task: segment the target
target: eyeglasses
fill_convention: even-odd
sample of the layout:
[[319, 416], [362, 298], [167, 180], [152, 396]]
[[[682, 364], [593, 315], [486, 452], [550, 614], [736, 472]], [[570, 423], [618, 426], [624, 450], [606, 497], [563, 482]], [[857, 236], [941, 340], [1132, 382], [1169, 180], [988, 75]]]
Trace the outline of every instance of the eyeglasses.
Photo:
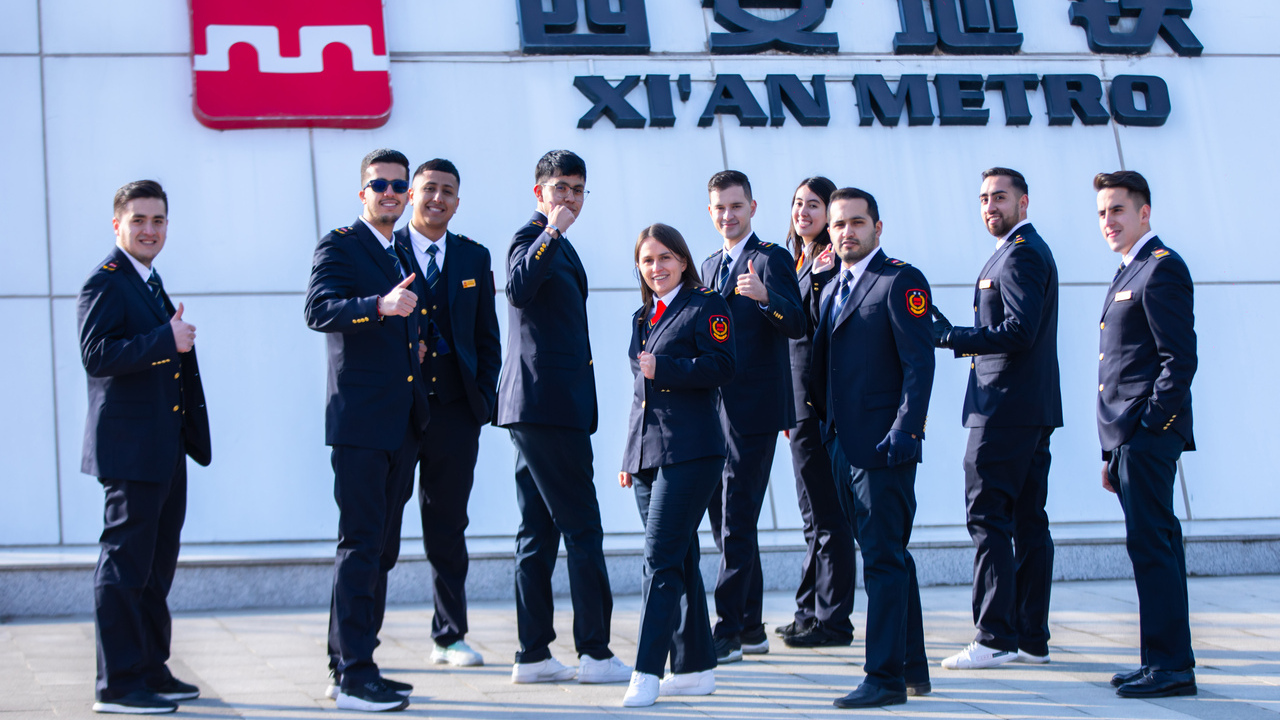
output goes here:
[[571, 195], [579, 198], [583, 198], [591, 192], [587, 190], [582, 186], [572, 187], [563, 183], [558, 183], [554, 184], [544, 183], [543, 185], [552, 189], [555, 194], [561, 196], [566, 197]]
[[409, 190], [410, 186], [408, 181], [399, 179], [393, 180], [389, 180], [378, 178], [369, 181], [364, 187], [372, 189], [376, 193], [385, 193], [389, 186], [395, 194], [404, 194]]

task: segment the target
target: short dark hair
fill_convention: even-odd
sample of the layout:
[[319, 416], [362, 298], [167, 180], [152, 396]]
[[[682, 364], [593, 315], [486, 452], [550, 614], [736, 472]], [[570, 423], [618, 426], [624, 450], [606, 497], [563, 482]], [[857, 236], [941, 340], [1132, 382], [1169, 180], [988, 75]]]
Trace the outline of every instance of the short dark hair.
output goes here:
[[429, 171], [438, 171], [452, 174], [460, 186], [460, 175], [455, 165], [450, 161], [446, 159], [436, 158], [423, 163], [413, 172], [413, 179]]
[[829, 204], [833, 206], [836, 201], [861, 199], [865, 201], [868, 207], [868, 212], [873, 223], [878, 223], [880, 220], [877, 203], [874, 197], [869, 193], [860, 189], [851, 187], [847, 187], [839, 189], [832, 193]]
[[1112, 173], [1100, 173], [1094, 177], [1093, 186], [1097, 192], [1107, 188], [1125, 188], [1133, 195], [1141, 199], [1140, 208], [1144, 205], [1151, 206], [1151, 193], [1148, 183], [1142, 175], [1135, 171], [1122, 170]]
[[119, 188], [115, 194], [113, 204], [113, 215], [119, 216], [131, 200], [142, 198], [156, 198], [162, 200], [167, 215], [168, 210], [167, 195], [159, 183], [153, 180], [139, 180], [128, 183]]
[[1010, 178], [1012, 186], [1022, 195], [1028, 195], [1028, 186], [1024, 176], [1018, 171], [1003, 167], [993, 167], [982, 172], [982, 180], [992, 177], [1006, 177]]
[[551, 150], [540, 158], [535, 169], [535, 182], [540, 184], [555, 176], [580, 176], [585, 180], [587, 175], [585, 162], [577, 155], [570, 150]]
[[[829, 207], [831, 194], [837, 189], [833, 181], [823, 176], [813, 176], [801, 181], [794, 192], [792, 200], [793, 206], [795, 194], [802, 188], [807, 188], [821, 199], [825, 206]], [[794, 257], [798, 260], [803, 250], [803, 243], [795, 231], [794, 225], [789, 219], [788, 224], [787, 242], [792, 248]], [[831, 241], [828, 229], [824, 226], [815, 238], [814, 244], [818, 247], [830, 245]]]
[[[635, 262], [638, 266], [640, 249], [646, 239], [653, 238], [687, 264], [681, 278], [682, 286], [697, 287], [701, 285], [699, 274], [686, 241], [674, 227], [660, 223], [655, 223], [641, 231], [636, 241], [634, 254]], [[641, 276], [639, 283], [646, 316], [652, 308], [654, 300], [654, 293]]]
[[725, 170], [714, 174], [709, 181], [707, 188], [709, 193], [712, 191], [723, 191], [736, 186], [742, 187], [748, 201], [753, 198], [751, 186], [748, 178], [744, 173], [734, 170]]
[[360, 171], [361, 181], [362, 187], [365, 182], [365, 174], [369, 166], [376, 163], [398, 164], [404, 167], [407, 180], [409, 178], [410, 166], [408, 158], [402, 153], [393, 149], [380, 148], [370, 152], [362, 159]]

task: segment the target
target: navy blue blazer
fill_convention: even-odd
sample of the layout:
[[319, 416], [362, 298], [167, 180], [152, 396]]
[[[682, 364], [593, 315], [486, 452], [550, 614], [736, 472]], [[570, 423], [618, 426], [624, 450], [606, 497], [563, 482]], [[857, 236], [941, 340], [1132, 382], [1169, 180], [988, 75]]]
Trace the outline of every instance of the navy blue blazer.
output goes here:
[[1031, 224], [1020, 227], [987, 261], [974, 288], [975, 327], [954, 327], [949, 338], [956, 357], [973, 357], [962, 415], [963, 427], [1062, 427], [1063, 421], [1057, 343], [1058, 309], [1058, 275], [1053, 254]]
[[499, 384], [496, 426], [508, 426], [520, 422], [573, 428], [595, 433], [598, 415], [593, 362], [589, 340], [586, 303], [588, 287], [585, 269], [567, 237], [554, 238], [545, 232], [546, 216], [536, 211], [530, 221], [516, 232], [508, 251], [506, 295], [509, 303], [508, 348]]
[[377, 311], [377, 302], [400, 282], [394, 263], [367, 225], [359, 219], [351, 225], [331, 231], [318, 242], [305, 301], [305, 316], [308, 327], [326, 334], [328, 353], [328, 374], [326, 414], [326, 443], [392, 451], [402, 446], [406, 429], [412, 421], [421, 433], [429, 419], [428, 392], [419, 366], [417, 315], [380, 317]]
[[[497, 382], [501, 365], [500, 332], [496, 314], [495, 291], [490, 252], [482, 244], [463, 236], [447, 231], [445, 241], [445, 262], [441, 277], [447, 282], [448, 304], [454, 352], [459, 365], [466, 395], [478, 422], [485, 425], [493, 420], [496, 403]], [[396, 231], [393, 236], [401, 256], [408, 259], [416, 276], [414, 289], [420, 298], [427, 296], [426, 278], [416, 259], [407, 226]], [[419, 307], [419, 320], [428, 314], [427, 308]]]
[[899, 260], [890, 259], [878, 248], [863, 275], [859, 279], [838, 318], [830, 315], [838, 282], [828, 283], [822, 294], [822, 314], [814, 340], [810, 395], [819, 417], [834, 424], [837, 438], [850, 464], [861, 469], [887, 468], [887, 453], [874, 449], [892, 428], [923, 438], [935, 367], [930, 306], [932, 295], [927, 281], [919, 270]]
[[[791, 371], [797, 421], [813, 417], [814, 413], [808, 394], [810, 368], [812, 360], [813, 337], [820, 315], [820, 302], [822, 290], [831, 279], [837, 276], [840, 270], [840, 261], [831, 250], [830, 244], [816, 258], [805, 257], [798, 273], [798, 282], [802, 307], [805, 313], [806, 331], [804, 337], [789, 339]], [[817, 261], [817, 271], [815, 271], [815, 258]]]
[[[726, 455], [726, 449], [717, 409], [716, 389], [733, 379], [735, 367], [735, 346], [728, 306], [720, 296], [710, 289], [685, 286], [681, 289], [655, 325], [651, 327], [644, 306], [633, 315], [629, 354], [634, 380], [634, 393], [622, 470], [631, 473], [700, 458]], [[640, 370], [638, 356], [644, 350], [655, 355], [654, 379], [648, 381]]]
[[[167, 315], [156, 301], [152, 291], [135, 270], [124, 250], [117, 247], [87, 279], [78, 297], [77, 312], [81, 358], [88, 376], [88, 409], [82, 451], [81, 472], [103, 479], [160, 482], [172, 478], [182, 450], [202, 467], [211, 463], [211, 446], [208, 416], [195, 350], [179, 354]], [[174, 310], [165, 294], [163, 298], [169, 314]]]
[[[738, 352], [734, 380], [721, 388], [722, 403], [731, 426], [740, 434], [755, 434], [788, 430], [796, 425], [796, 412], [791, 373], [789, 340], [805, 337], [806, 321], [791, 255], [775, 244], [761, 241], [753, 234], [730, 269], [730, 279], [725, 288], [716, 288], [728, 304], [731, 313]], [[769, 306], [763, 309], [756, 301], [736, 293], [737, 276], [747, 273], [749, 260], [769, 293]], [[702, 281], [709, 287], [714, 287], [724, 251], [722, 247], [703, 261], [701, 269]]]
[[1141, 423], [1155, 433], [1172, 431], [1184, 438], [1186, 451], [1193, 451], [1191, 384], [1198, 364], [1193, 307], [1193, 282], [1183, 259], [1154, 236], [1110, 285], [1103, 309], [1100, 330], [1099, 391], [1097, 407], [1098, 427], [1104, 457], [1131, 438]]

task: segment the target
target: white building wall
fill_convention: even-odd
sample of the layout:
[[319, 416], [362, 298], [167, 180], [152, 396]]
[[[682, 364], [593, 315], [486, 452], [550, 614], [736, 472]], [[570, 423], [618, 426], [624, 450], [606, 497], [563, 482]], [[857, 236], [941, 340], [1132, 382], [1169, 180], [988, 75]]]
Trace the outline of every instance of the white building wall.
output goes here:
[[[631, 493], [615, 487], [632, 384], [626, 363], [627, 321], [638, 300], [631, 256], [635, 233], [656, 220], [679, 227], [697, 253], [710, 254], [719, 244], [705, 211], [705, 179], [727, 166], [749, 173], [760, 205], [754, 228], [768, 241], [784, 237], [791, 191], [801, 178], [817, 173], [873, 192], [881, 204], [885, 251], [921, 267], [933, 285], [937, 303], [954, 321], [965, 322], [975, 277], [993, 247], [977, 216], [979, 171], [996, 164], [1020, 168], [1031, 182], [1031, 218], [1054, 250], [1062, 281], [1059, 343], [1067, 426], [1054, 434], [1049, 516], [1060, 523], [1119, 519], [1118, 503], [1100, 488], [1094, 405], [1098, 314], [1117, 259], [1097, 232], [1091, 177], [1121, 167], [1143, 171], [1153, 185], [1155, 229], [1186, 258], [1196, 280], [1200, 367], [1194, 386], [1198, 452], [1183, 456], [1192, 514], [1197, 518], [1280, 517], [1271, 452], [1279, 385], [1269, 361], [1277, 343], [1259, 319], [1280, 303], [1280, 259], [1269, 250], [1268, 210], [1280, 149], [1272, 128], [1280, 109], [1274, 34], [1280, 7], [1269, 0], [1201, 0], [1188, 23], [1206, 47], [1203, 58], [1177, 58], [1160, 39], [1150, 55], [1135, 58], [1094, 55], [1060, 2], [1017, 1], [1023, 53], [1009, 57], [894, 57], [891, 42], [900, 25], [893, 0], [837, 1], [819, 31], [840, 33], [839, 56], [709, 56], [707, 33], [723, 31], [694, 0], [647, 0], [654, 54], [649, 57], [522, 57], [514, 0], [455, 3], [387, 0], [385, 7], [395, 106], [388, 125], [375, 130], [209, 130], [191, 114], [190, 29], [185, 3], [168, 0], [8, 0], [0, 6], [0, 159], [0, 213], [12, 220], [0, 277], [0, 316], [9, 319], [0, 373], [0, 497], [6, 498], [0, 545], [93, 543], [101, 529], [101, 490], [78, 470], [86, 398], [75, 328], [75, 298], [83, 279], [112, 246], [110, 197], [126, 181], [147, 177], [162, 181], [170, 195], [172, 228], [157, 268], [196, 326], [213, 431], [214, 464], [192, 470], [186, 542], [332, 539], [337, 525], [327, 447], [323, 446], [324, 342], [302, 322], [303, 296], [316, 237], [358, 215], [358, 162], [372, 147], [395, 146], [417, 163], [438, 155], [455, 160], [462, 173], [462, 203], [452, 227], [491, 248], [500, 287], [508, 238], [532, 212], [532, 166], [546, 149], [569, 147], [587, 159], [591, 195], [571, 235], [591, 277], [590, 318], [600, 397], [600, 429], [595, 438], [597, 489], [609, 533], [640, 531]], [[999, 93], [986, 93], [991, 122], [983, 127], [859, 127], [853, 74], [941, 73], [1147, 73], [1168, 81], [1174, 110], [1163, 128], [1047, 126], [1042, 93], [1031, 92], [1032, 125], [1006, 128]], [[731, 115], [697, 128], [716, 73], [741, 73], [766, 109], [766, 73], [826, 74], [833, 118], [826, 128], [742, 128]], [[920, 525], [963, 525], [960, 410], [968, 364], [940, 352], [925, 455], [917, 484]], [[674, 129], [617, 130], [606, 118], [588, 131], [575, 126], [591, 105], [572, 85], [575, 75], [623, 76], [691, 73], [694, 93], [677, 107]], [[518, 521], [511, 478], [513, 453], [503, 430], [485, 429], [471, 510], [473, 535], [511, 536]], [[780, 441], [762, 527], [799, 527], [787, 445]], [[643, 84], [628, 97], [646, 115]], [[404, 533], [420, 531], [411, 502]]]

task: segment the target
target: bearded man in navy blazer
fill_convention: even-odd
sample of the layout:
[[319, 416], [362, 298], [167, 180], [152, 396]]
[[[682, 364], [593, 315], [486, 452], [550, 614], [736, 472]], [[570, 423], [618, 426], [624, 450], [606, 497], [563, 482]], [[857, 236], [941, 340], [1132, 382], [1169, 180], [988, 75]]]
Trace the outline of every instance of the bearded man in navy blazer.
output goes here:
[[200, 689], [173, 677], [166, 664], [170, 656], [171, 622], [167, 599], [176, 568], [187, 497], [187, 456], [203, 467], [211, 462], [209, 423], [194, 345], [196, 328], [183, 319], [184, 306], [173, 307], [152, 262], [167, 243], [168, 196], [157, 182], [146, 180], [129, 183], [115, 193], [113, 219], [116, 247], [85, 282], [78, 299], [77, 312], [81, 356], [88, 378], [88, 409], [80, 470], [99, 479], [105, 494], [104, 525], [100, 540], [101, 552], [94, 578], [97, 671], [95, 712], [137, 714], [175, 712], [178, 701], [196, 699]]
[[414, 291], [421, 300], [418, 307], [419, 357], [428, 388], [431, 422], [418, 444], [419, 502], [426, 555], [433, 573], [432, 662], [460, 666], [483, 665], [483, 657], [463, 641], [468, 629], [465, 585], [469, 564], [465, 533], [468, 522], [467, 507], [473, 484], [481, 428], [493, 419], [501, 354], [490, 253], [484, 246], [447, 228], [459, 205], [460, 175], [450, 160], [433, 159], [416, 168], [408, 198], [413, 211], [409, 225], [394, 232], [395, 243], [416, 277]]
[[796, 424], [788, 339], [804, 338], [808, 324], [791, 258], [784, 248], [758, 239], [750, 227], [756, 209], [747, 175], [731, 170], [717, 173], [708, 181], [709, 213], [724, 245], [701, 263], [702, 283], [720, 293], [729, 306], [737, 347], [737, 371], [732, 381], [720, 388], [720, 417], [728, 449], [721, 485], [714, 494], [708, 511], [713, 535], [722, 555], [714, 596], [718, 618], [714, 629], [717, 663], [741, 661], [743, 654], [768, 653], [768, 639], [762, 620], [763, 588], [757, 530], [779, 432], [793, 428]]
[[908, 547], [916, 508], [914, 484], [922, 447], [935, 366], [930, 318], [931, 291], [922, 273], [903, 261], [887, 258], [878, 245], [882, 228], [875, 199], [863, 190], [847, 187], [832, 194], [829, 209], [829, 230], [843, 270], [822, 292], [822, 316], [815, 334], [811, 375], [811, 397], [818, 415], [833, 425], [837, 443], [851, 467], [854, 513], [868, 599], [864, 683], [833, 704], [844, 709], [904, 704], [909, 696], [931, 692], [923, 635], [922, 616], [915, 565]]
[[1173, 492], [1180, 453], [1193, 450], [1191, 383], [1197, 367], [1197, 344], [1194, 326], [1193, 282], [1184, 260], [1160, 240], [1150, 228], [1151, 196], [1148, 182], [1138, 172], [1123, 171], [1095, 176], [1099, 225], [1111, 250], [1123, 258], [1107, 292], [1101, 317], [1097, 418], [1103, 458], [1102, 487], [1117, 494], [1125, 516], [1127, 549], [1133, 565], [1140, 607], [1140, 668], [1114, 675], [1111, 682], [1121, 697], [1147, 698], [1197, 694], [1187, 595], [1186, 568], [1181, 527], [1173, 508]]
[[[517, 530], [515, 585], [519, 643], [512, 674], [512, 683], [555, 682], [577, 677], [581, 683], [627, 682], [632, 672], [609, 649], [612, 595], [602, 548], [603, 532], [595, 489], [591, 440], [598, 421], [595, 381], [586, 310], [588, 286], [585, 268], [565, 234], [580, 214], [587, 194], [585, 162], [569, 150], [547, 152], [536, 165], [534, 193], [538, 207], [530, 221], [517, 231], [508, 250], [506, 294], [509, 306], [508, 349], [499, 384], [497, 426], [508, 428], [516, 451], [515, 483], [522, 524]], [[555, 638], [551, 579], [562, 534], [565, 541], [574, 624], [574, 641], [582, 667], [577, 671], [552, 657], [549, 645]]]
[[430, 420], [427, 388], [420, 365], [417, 296], [410, 288], [416, 277], [392, 243], [394, 225], [405, 208], [409, 187], [407, 158], [397, 151], [382, 149], [368, 153], [361, 164], [363, 214], [351, 225], [327, 233], [317, 244], [304, 312], [309, 328], [325, 333], [328, 350], [328, 396], [326, 410], [326, 443], [331, 446], [335, 496], [339, 509], [339, 531], [330, 620], [329, 651], [333, 680], [327, 693], [343, 710], [380, 711], [407, 708], [411, 685], [382, 677], [373, 655], [385, 611], [387, 576], [398, 558], [403, 507], [412, 493], [418, 439]]
[[980, 273], [974, 292], [974, 327], [953, 327], [935, 306], [934, 336], [936, 347], [953, 349], [956, 357], [972, 358], [962, 424], [971, 430], [964, 460], [967, 525], [975, 547], [972, 607], [977, 636], [966, 648], [942, 661], [944, 669], [986, 668], [1012, 661], [1048, 663], [1048, 617], [1053, 561], [1053, 548], [1046, 508], [1050, 462], [1050, 436], [1063, 420], [1057, 351], [1058, 275], [1052, 252], [1026, 217], [1030, 198], [1025, 178], [1015, 170], [998, 167], [985, 170], [979, 198], [984, 225], [997, 240], [996, 249]]

